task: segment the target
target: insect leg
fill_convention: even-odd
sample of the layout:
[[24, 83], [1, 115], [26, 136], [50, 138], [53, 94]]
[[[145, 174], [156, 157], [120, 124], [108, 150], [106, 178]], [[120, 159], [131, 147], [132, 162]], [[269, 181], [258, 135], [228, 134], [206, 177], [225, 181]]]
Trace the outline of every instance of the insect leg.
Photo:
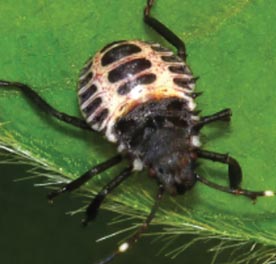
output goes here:
[[99, 208], [101, 204], [107, 195], [111, 192], [121, 183], [131, 175], [133, 168], [132, 166], [128, 166], [130, 167], [125, 168], [120, 174], [113, 179], [99, 192], [88, 206], [86, 210], [86, 215], [84, 220], [82, 221], [83, 225], [87, 225], [88, 222], [93, 220], [96, 216]]
[[228, 174], [230, 185], [229, 187], [225, 187], [209, 181], [201, 176], [197, 175], [197, 179], [201, 182], [208, 186], [221, 191], [236, 195], [242, 195], [247, 197], [253, 200], [260, 196], [273, 196], [275, 195], [273, 191], [268, 190], [264, 191], [256, 191], [246, 190], [239, 187], [242, 179], [242, 173], [241, 168], [238, 162], [227, 154], [222, 154], [208, 151], [204, 150], [198, 150], [197, 153], [199, 158], [202, 158], [214, 161], [223, 163], [228, 164]]
[[154, 2], [154, 0], [148, 0], [146, 6], [144, 10], [144, 22], [151, 27], [163, 37], [171, 44], [176, 48], [178, 52], [178, 56], [184, 60], [185, 61], [187, 56], [186, 55], [186, 50], [184, 42], [177, 36], [168, 28], [158, 20], [151, 16], [150, 12]]
[[207, 124], [218, 121], [230, 121], [231, 116], [232, 114], [231, 109], [224, 109], [214, 114], [207, 116], [201, 117], [201, 118], [198, 123], [196, 123], [193, 127], [193, 128], [198, 130], [200, 129]]
[[89, 180], [94, 176], [100, 173], [117, 164], [122, 161], [122, 156], [120, 155], [116, 155], [110, 159], [100, 164], [99, 164], [91, 169], [75, 180], [74, 180], [68, 184], [57, 190], [55, 190], [48, 194], [48, 196], [47, 196], [50, 201], [57, 196], [61, 194], [66, 192], [70, 192], [78, 188]]
[[31, 88], [27, 85], [22, 83], [5, 81], [1, 80], [0, 81], [0, 87], [15, 87], [21, 90], [26, 97], [34, 104], [40, 109], [44, 112], [64, 122], [80, 128], [85, 129], [92, 130], [92, 128], [83, 120], [79, 118], [66, 114], [55, 109], [50, 105], [39, 95]]
[[197, 153], [198, 157], [201, 158], [211, 160], [217, 162], [228, 164], [229, 187], [232, 189], [239, 189], [240, 184], [242, 179], [242, 171], [240, 166], [238, 162], [233, 158], [227, 154], [222, 154], [208, 151], [199, 149], [198, 148]]
[[162, 185], [160, 185], [158, 191], [157, 196], [156, 196], [154, 205], [153, 205], [149, 214], [144, 222], [132, 236], [124, 242], [120, 244], [116, 250], [109, 256], [103, 260], [96, 264], [105, 264], [110, 262], [113, 258], [122, 253], [126, 252], [133, 244], [137, 242], [137, 241], [140, 237], [142, 233], [144, 233], [150, 224], [153, 219], [160, 204], [162, 197], [163, 197], [164, 189]]
[[254, 191], [238, 188], [231, 188], [225, 187], [209, 181], [206, 179], [198, 175], [196, 175], [198, 181], [199, 181], [208, 186], [217, 190], [235, 195], [242, 195], [247, 197], [253, 200], [256, 200], [257, 197], [263, 196], [270, 197], [275, 195], [275, 193], [274, 192], [269, 190], [263, 191]]

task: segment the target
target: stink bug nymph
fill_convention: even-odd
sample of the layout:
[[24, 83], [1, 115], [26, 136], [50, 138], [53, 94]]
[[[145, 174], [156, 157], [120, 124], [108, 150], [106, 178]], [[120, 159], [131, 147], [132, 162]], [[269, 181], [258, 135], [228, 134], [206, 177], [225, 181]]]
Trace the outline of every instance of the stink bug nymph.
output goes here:
[[[231, 109], [225, 109], [208, 116], [200, 116], [196, 108], [195, 99], [200, 93], [194, 92], [196, 80], [186, 62], [186, 50], [184, 42], [162, 23], [150, 15], [154, 0], [148, 0], [144, 12], [144, 22], [177, 49], [176, 55], [171, 50], [156, 43], [137, 40], [125, 40], [117, 41], [107, 45], [86, 63], [80, 74], [78, 93], [80, 108], [83, 118], [74, 117], [58, 111], [51, 106], [30, 87], [22, 83], [6, 81], [0, 81], [0, 86], [20, 89], [40, 110], [62, 121], [77, 127], [104, 134], [107, 140], [118, 145], [118, 154], [99, 164], [88, 171], [75, 180], [57, 190], [51, 192], [47, 197], [51, 200], [63, 193], [75, 190], [96, 175], [120, 163], [124, 159], [128, 161], [129, 165], [102, 189], [88, 205], [83, 223], [85, 225], [96, 217], [99, 207], [108, 194], [136, 171], [147, 170], [150, 177], [155, 178], [159, 186], [155, 202], [149, 214], [139, 229], [126, 241], [118, 246], [114, 252], [100, 263], [108, 263], [117, 255], [126, 251], [138, 240], [140, 236], [148, 227], [154, 216], [164, 192], [174, 195], [183, 194], [194, 186], [197, 181], [217, 190], [236, 195], [242, 195], [254, 200], [260, 196], [274, 196], [274, 191], [249, 191], [241, 188], [242, 172], [240, 165], [236, 160], [227, 154], [221, 154], [201, 149], [199, 133], [204, 126], [217, 121], [229, 122], [231, 117]], [[225, 187], [209, 181], [196, 173], [196, 163], [198, 159], [205, 159], [226, 164], [228, 168], [229, 187]]]

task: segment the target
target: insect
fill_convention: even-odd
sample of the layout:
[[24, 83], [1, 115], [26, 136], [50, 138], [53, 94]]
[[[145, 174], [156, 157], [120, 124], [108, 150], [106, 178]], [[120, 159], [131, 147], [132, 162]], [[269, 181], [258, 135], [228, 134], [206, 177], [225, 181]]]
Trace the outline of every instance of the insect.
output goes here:
[[[200, 131], [204, 126], [217, 121], [230, 121], [231, 115], [231, 109], [225, 109], [209, 116], [200, 116], [196, 109], [195, 98], [201, 94], [194, 92], [196, 80], [186, 62], [186, 50], [184, 42], [162, 23], [151, 15], [151, 10], [155, 1], [148, 0], [144, 12], [144, 22], [158, 33], [177, 49], [177, 54], [157, 43], [153, 43], [137, 40], [126, 40], [114, 42], [106, 46], [87, 62], [80, 74], [78, 94], [81, 112], [84, 119], [68, 115], [55, 109], [36, 93], [32, 88], [25, 84], [16, 82], [0, 81], [0, 87], [14, 87], [19, 89], [42, 111], [60, 120], [80, 128], [102, 133], [111, 142], [118, 145], [118, 154], [99, 164], [88, 171], [75, 180], [48, 195], [49, 201], [63, 193], [72, 191], [78, 188], [96, 175], [120, 163], [125, 159], [129, 161], [129, 165], [103, 188], [95, 197], [87, 207], [83, 224], [85, 225], [96, 217], [98, 210], [107, 195], [136, 171], [147, 170], [150, 177], [155, 178], [158, 184], [158, 189], [155, 201], [149, 214], [142, 225], [129, 239], [124, 242], [109, 256], [99, 263], [104, 264], [110, 261], [116, 256], [128, 250], [146, 230], [154, 217], [162, 198], [164, 192], [174, 195], [183, 194], [194, 186], [198, 181], [217, 190], [236, 195], [242, 195], [254, 200], [260, 196], [274, 196], [274, 191], [252, 191], [241, 188], [242, 172], [240, 165], [234, 158], [228, 155], [202, 150], [200, 142]], [[226, 164], [228, 168], [229, 187], [222, 186], [208, 180], [196, 172], [196, 163], [198, 159], [205, 159]]]

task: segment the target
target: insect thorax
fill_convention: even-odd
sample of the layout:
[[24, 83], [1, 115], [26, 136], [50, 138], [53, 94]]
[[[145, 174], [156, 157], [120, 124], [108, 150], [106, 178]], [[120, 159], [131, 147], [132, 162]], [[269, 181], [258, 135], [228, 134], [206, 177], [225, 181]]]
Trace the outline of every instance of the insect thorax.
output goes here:
[[[185, 150], [189, 150], [194, 147], [198, 147], [194, 140], [198, 138], [198, 134], [192, 128], [195, 121], [196, 117], [187, 107], [187, 103], [185, 100], [175, 97], [161, 100], [151, 100], [138, 106], [126, 115], [120, 118], [114, 127], [114, 133], [117, 136], [119, 145], [119, 151], [127, 153], [133, 160], [138, 160], [142, 163], [140, 168], [145, 165], [148, 166], [150, 163], [155, 162], [158, 155], [169, 155], [174, 152]], [[137, 164], [133, 164], [138, 168]]]

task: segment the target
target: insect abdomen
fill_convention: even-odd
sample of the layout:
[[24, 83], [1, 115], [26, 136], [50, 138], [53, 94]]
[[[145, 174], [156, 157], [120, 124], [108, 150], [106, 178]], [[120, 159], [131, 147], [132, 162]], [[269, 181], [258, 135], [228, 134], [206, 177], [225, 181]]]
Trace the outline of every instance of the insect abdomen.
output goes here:
[[196, 107], [192, 95], [194, 87], [194, 79], [188, 66], [177, 56], [171, 51], [163, 47], [156, 43], [151, 44], [137, 40], [132, 41], [121, 41], [112, 43], [108, 45], [95, 55], [85, 66], [79, 81], [79, 100], [82, 113], [88, 123], [94, 129], [100, 131], [104, 131], [108, 140], [115, 142], [118, 140], [117, 136], [114, 132], [114, 126], [118, 119], [130, 112], [133, 108], [150, 100], [160, 100], [173, 97], [184, 99], [187, 103], [187, 109], [192, 110]]

